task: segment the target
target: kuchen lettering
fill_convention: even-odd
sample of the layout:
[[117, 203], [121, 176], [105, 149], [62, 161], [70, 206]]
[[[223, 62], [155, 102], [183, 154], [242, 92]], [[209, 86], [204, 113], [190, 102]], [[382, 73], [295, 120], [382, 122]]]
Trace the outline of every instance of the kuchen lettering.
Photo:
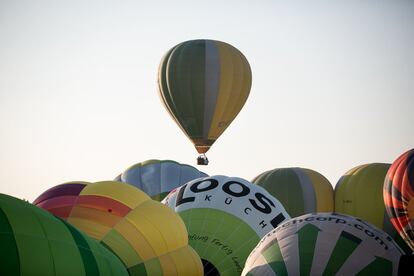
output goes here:
[[263, 219], [259, 224], [261, 227], [261, 228], [265, 228], [267, 225]]

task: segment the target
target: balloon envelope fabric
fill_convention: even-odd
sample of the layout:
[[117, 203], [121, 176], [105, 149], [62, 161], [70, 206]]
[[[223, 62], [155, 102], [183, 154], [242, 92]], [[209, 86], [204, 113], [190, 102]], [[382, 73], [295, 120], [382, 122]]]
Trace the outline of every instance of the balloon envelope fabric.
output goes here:
[[89, 182], [77, 181], [60, 184], [49, 189], [43, 193], [33, 201], [33, 204], [63, 219], [67, 219], [74, 205], [78, 198], [79, 194], [88, 183]]
[[208, 175], [189, 165], [183, 164], [170, 160], [156, 160], [154, 159], [135, 164], [122, 173], [117, 179], [122, 182], [130, 184], [138, 188], [148, 194], [154, 200], [160, 201], [172, 190], [194, 179], [207, 176]]
[[86, 185], [80, 192], [66, 220], [113, 251], [123, 262], [131, 275], [202, 275], [202, 269], [201, 260], [197, 254], [188, 244], [187, 232], [183, 221], [171, 210], [157, 201], [152, 200], [142, 191], [129, 184], [111, 181], [103, 181]]
[[229, 44], [219, 41], [202, 39], [186, 41], [171, 48], [162, 59], [159, 67], [158, 80], [159, 94], [162, 102], [173, 119], [193, 143], [198, 153], [205, 153], [231, 123], [240, 111], [247, 99], [250, 91], [252, 79], [250, 66], [247, 60], [239, 50]]
[[400, 156], [395, 160], [388, 171], [384, 181], [383, 194], [385, 206], [392, 223], [402, 237], [414, 251], [414, 149], [411, 149]]
[[287, 219], [289, 216], [279, 201], [262, 188], [243, 179], [235, 177], [217, 176], [212, 176], [191, 181], [170, 193], [163, 202], [179, 214], [187, 227], [190, 245], [194, 248], [203, 260], [205, 275], [240, 275], [247, 257], [250, 252], [261, 238], [268, 232]]
[[0, 275], [128, 275], [127, 270], [117, 256], [96, 241], [88, 237], [66, 222], [33, 205], [8, 195], [0, 194]]
[[270, 232], [260, 241], [247, 260], [242, 275], [377, 275], [397, 275], [399, 267], [399, 262], [403, 252], [389, 235], [372, 225], [357, 218], [335, 213], [317, 213], [308, 214], [288, 220]]
[[411, 253], [410, 249], [407, 245], [401, 238], [391, 223], [385, 208], [383, 196], [383, 186], [384, 180], [390, 165], [385, 163], [371, 163], [358, 166], [350, 170], [341, 177], [335, 187], [335, 212], [341, 213], [357, 217], [374, 225], [389, 234], [407, 253]]
[[309, 213], [318, 212], [330, 212], [334, 211], [333, 197], [334, 198], [332, 185], [330, 183], [325, 177], [316, 171], [304, 168], [292, 167], [294, 168], [280, 168], [271, 170], [263, 173], [254, 178], [252, 182], [264, 188], [272, 195], [278, 199], [282, 204], [291, 217], [294, 217]]

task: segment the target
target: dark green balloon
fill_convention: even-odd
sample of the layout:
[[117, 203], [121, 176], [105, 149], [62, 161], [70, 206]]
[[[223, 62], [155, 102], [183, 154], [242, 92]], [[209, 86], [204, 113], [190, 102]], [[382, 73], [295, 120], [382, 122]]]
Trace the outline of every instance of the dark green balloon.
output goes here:
[[126, 269], [118, 257], [94, 240], [88, 237], [66, 222], [39, 208], [29, 203], [7, 195], [0, 194], [0, 275], [128, 275]]

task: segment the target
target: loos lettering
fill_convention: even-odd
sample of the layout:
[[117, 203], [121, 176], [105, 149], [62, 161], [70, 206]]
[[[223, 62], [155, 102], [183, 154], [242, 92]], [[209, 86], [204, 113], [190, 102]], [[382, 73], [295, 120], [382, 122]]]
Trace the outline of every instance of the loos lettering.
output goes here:
[[[221, 189], [229, 196], [225, 199], [224, 203], [228, 205], [232, 204], [232, 197], [241, 198], [241, 197], [250, 196], [248, 200], [251, 206], [244, 207], [244, 213], [248, 215], [253, 209], [265, 214], [270, 214], [276, 206], [274, 202], [268, 197], [262, 193], [256, 192], [252, 195], [250, 194], [251, 190], [248, 186], [240, 182], [231, 180], [221, 185]], [[195, 201], [195, 196], [190, 196], [184, 197], [184, 192], [188, 189], [195, 194], [207, 192], [217, 188], [219, 188], [219, 182], [213, 178], [205, 179], [189, 184], [183, 185], [178, 192], [176, 203], [176, 207], [188, 203]], [[269, 222], [273, 227], [277, 227], [281, 222], [285, 220], [285, 216], [281, 213], [280, 213]], [[204, 200], [211, 201], [212, 195], [207, 194]], [[263, 228], [267, 225], [263, 220], [260, 224]]]

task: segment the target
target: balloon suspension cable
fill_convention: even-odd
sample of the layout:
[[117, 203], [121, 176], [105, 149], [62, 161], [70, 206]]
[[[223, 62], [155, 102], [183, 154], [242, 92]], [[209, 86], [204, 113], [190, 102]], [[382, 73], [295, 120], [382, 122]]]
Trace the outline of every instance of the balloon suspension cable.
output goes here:
[[208, 165], [209, 161], [205, 154], [201, 154], [197, 159], [197, 165]]

